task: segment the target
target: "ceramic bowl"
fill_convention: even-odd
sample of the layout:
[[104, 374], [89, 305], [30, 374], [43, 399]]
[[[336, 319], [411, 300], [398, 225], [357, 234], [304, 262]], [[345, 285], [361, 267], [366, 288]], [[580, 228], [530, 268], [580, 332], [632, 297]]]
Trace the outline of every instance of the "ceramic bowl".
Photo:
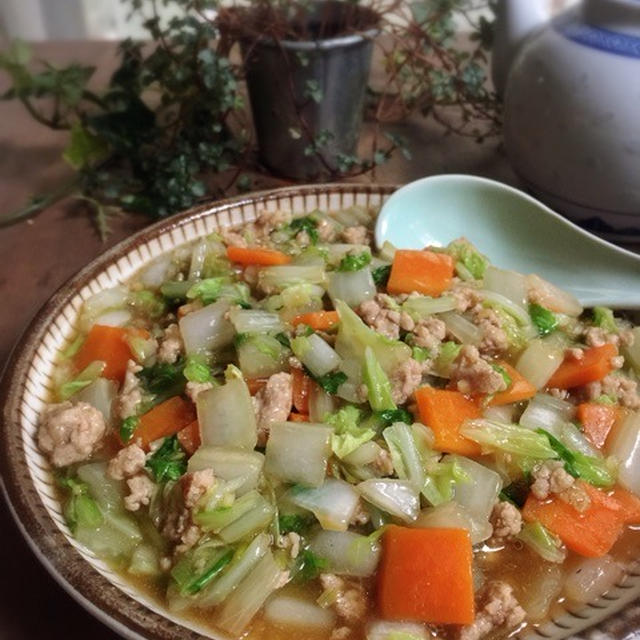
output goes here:
[[[357, 204], [379, 208], [394, 189], [390, 186], [356, 185], [325, 185], [288, 188], [253, 194], [199, 207], [148, 227], [104, 253], [60, 288], [35, 316], [8, 362], [0, 393], [2, 408], [2, 427], [0, 431], [0, 464], [3, 490], [19, 528], [43, 565], [68, 593], [91, 613], [125, 638], [153, 640], [194, 640], [204, 638], [222, 640], [223, 636], [169, 612], [159, 603], [137, 589], [93, 554], [75, 541], [65, 523], [53, 484], [52, 469], [37, 448], [35, 435], [39, 416], [50, 392], [56, 353], [67, 345], [75, 332], [82, 303], [92, 294], [127, 280], [141, 267], [160, 254], [223, 227], [252, 221], [261, 210], [289, 210], [303, 214], [317, 209], [337, 209]], [[530, 630], [526, 635], [557, 640], [578, 634], [600, 640], [627, 638], [640, 627], [640, 607], [635, 602], [640, 596], [640, 571], [631, 570], [627, 578], [604, 597], [580, 609], [564, 610], [542, 627]]]

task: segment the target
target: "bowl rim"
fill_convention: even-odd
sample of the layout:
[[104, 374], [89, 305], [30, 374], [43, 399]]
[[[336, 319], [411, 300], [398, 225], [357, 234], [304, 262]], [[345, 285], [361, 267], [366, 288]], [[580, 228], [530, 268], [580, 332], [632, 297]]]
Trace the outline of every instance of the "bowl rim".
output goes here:
[[[70, 301], [86, 283], [105, 271], [121, 257], [143, 244], [188, 223], [246, 205], [262, 205], [285, 198], [328, 195], [357, 194], [388, 196], [400, 185], [371, 183], [326, 183], [282, 187], [257, 191], [222, 199], [208, 201], [144, 227], [101, 253], [59, 286], [37, 311], [15, 342], [4, 365], [0, 382], [0, 401], [2, 408], [0, 415], [0, 490], [15, 523], [30, 549], [54, 580], [77, 602], [92, 615], [123, 637], [138, 640], [207, 640], [207, 637], [157, 613], [125, 593], [94, 569], [78, 551], [74, 549], [46, 512], [40, 495], [33, 485], [24, 456], [18, 418], [27, 370], [49, 323]], [[128, 607], [113, 606], [126, 599]], [[136, 620], [131, 614], [136, 611]]]

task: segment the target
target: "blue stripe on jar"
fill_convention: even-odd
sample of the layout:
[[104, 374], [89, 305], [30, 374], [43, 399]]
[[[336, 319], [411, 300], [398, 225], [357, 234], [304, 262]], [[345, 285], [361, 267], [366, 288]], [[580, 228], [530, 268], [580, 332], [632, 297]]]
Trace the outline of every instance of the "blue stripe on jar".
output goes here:
[[626, 57], [640, 59], [640, 38], [589, 25], [581, 22], [574, 12], [570, 12], [555, 19], [554, 24], [555, 29], [566, 38], [581, 45], [591, 48]]

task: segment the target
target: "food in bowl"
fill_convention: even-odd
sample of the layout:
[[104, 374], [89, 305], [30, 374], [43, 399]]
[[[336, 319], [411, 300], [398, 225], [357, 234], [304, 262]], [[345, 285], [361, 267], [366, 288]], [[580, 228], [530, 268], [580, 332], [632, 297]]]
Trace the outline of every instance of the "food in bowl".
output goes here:
[[640, 523], [640, 420], [636, 373], [640, 366], [640, 328], [602, 308], [585, 311], [575, 299], [539, 277], [499, 269], [464, 239], [419, 251], [370, 248], [372, 211], [356, 208], [301, 217], [265, 212], [251, 225], [214, 234], [155, 259], [126, 284], [100, 292], [84, 303], [79, 334], [60, 355], [56, 389], [40, 420], [38, 443], [57, 473], [66, 521], [74, 537], [176, 613], [194, 617], [234, 637], [277, 638], [303, 633], [305, 638], [408, 640], [438, 635], [471, 640], [510, 633], [545, 620], [561, 601], [586, 602], [606, 592], [621, 579], [638, 541], [632, 525]]

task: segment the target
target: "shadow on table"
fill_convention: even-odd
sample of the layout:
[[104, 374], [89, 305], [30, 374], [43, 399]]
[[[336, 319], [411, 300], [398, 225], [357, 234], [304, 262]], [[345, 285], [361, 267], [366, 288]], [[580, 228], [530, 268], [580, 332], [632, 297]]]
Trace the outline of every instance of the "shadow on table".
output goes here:
[[2, 533], [0, 548], [0, 565], [2, 572], [0, 583], [0, 637], [12, 640], [87, 640], [114, 640], [118, 636], [90, 615], [70, 598], [39, 563], [20, 534], [3, 499], [0, 497], [0, 529]]

